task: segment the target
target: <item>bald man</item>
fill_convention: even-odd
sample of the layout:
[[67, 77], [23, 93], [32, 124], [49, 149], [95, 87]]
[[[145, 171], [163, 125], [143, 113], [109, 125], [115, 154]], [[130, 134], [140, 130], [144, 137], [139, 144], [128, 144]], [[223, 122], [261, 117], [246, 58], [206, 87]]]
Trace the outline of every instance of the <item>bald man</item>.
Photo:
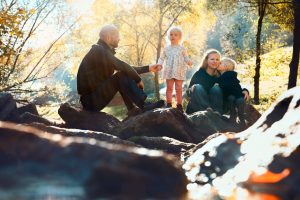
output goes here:
[[156, 108], [164, 106], [164, 101], [160, 101], [153, 103], [145, 103], [147, 96], [143, 91], [144, 85], [139, 74], [149, 72], [156, 72], [161, 69], [161, 65], [154, 64], [154, 65], [139, 67], [133, 67], [115, 57], [115, 50], [118, 46], [119, 40], [119, 30], [113, 25], [107, 25], [102, 27], [99, 36], [100, 38], [96, 44], [92, 46], [90, 50], [85, 56], [80, 64], [77, 76], [77, 89], [83, 109], [90, 111], [100, 111], [110, 102], [117, 92], [120, 93], [128, 110], [128, 115], [130, 115]]

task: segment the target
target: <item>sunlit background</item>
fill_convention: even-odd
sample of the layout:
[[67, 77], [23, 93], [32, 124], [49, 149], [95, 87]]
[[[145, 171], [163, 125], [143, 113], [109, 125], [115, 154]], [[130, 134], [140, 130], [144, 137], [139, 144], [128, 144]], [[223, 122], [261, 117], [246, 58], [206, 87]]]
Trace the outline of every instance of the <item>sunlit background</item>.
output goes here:
[[[167, 43], [166, 33], [170, 26], [180, 26], [183, 31], [183, 44], [187, 49], [189, 55], [193, 61], [193, 67], [188, 71], [185, 83], [186, 88], [193, 73], [198, 69], [203, 52], [210, 48], [218, 49], [222, 54], [235, 59], [238, 63], [237, 69], [242, 85], [248, 89], [253, 95], [253, 80], [255, 64], [255, 43], [258, 17], [255, 8], [250, 11], [241, 3], [233, 7], [228, 3], [212, 0], [191, 0], [169, 1], [147, 0], [13, 0], [9, 1], [1, 1], [1, 11], [3, 22], [7, 23], [7, 29], [2, 30], [1, 50], [5, 52], [1, 57], [1, 68], [6, 69], [2, 71], [1, 86], [1, 91], [13, 92], [18, 99], [27, 100], [42, 105], [48, 102], [60, 104], [61, 102], [78, 100], [76, 93], [76, 75], [80, 62], [91, 46], [97, 42], [100, 28], [105, 24], [115, 24], [120, 30], [121, 39], [116, 56], [134, 66], [141, 66], [156, 62], [161, 50]], [[261, 35], [262, 57], [260, 96], [261, 102], [257, 107], [260, 111], [264, 111], [287, 87], [288, 67], [292, 53], [292, 28], [291, 13], [288, 5], [278, 5], [276, 12], [265, 17]], [[142, 76], [146, 86], [145, 90], [151, 99], [157, 98], [153, 73]], [[117, 97], [108, 108], [108, 112], [115, 110], [121, 115], [124, 111], [121, 100]], [[160, 98], [164, 99], [164, 81], [159, 77]], [[15, 2], [9, 11], [5, 11], [11, 2]], [[5, 50], [5, 46], [11, 48], [10, 52]]]
[[[40, 116], [55, 121], [63, 122], [58, 115], [57, 110], [62, 103], [67, 102], [79, 107], [76, 85], [76, 74], [81, 61], [92, 45], [98, 41], [100, 28], [106, 24], [115, 24], [120, 30], [120, 43], [115, 56], [134, 66], [140, 66], [156, 63], [161, 51], [168, 43], [167, 30], [173, 26], [180, 26], [183, 31], [183, 44], [194, 64], [188, 71], [184, 85], [185, 90], [193, 73], [198, 70], [203, 53], [210, 48], [215, 48], [224, 55], [238, 61], [237, 72], [242, 85], [249, 90], [252, 97], [254, 92], [254, 80], [256, 56], [256, 41], [259, 15], [253, 1], [183, 0], [1, 0], [0, 9], [0, 92], [12, 93], [18, 104], [25, 102], [31, 102], [37, 105]], [[234, 136], [229, 134], [210, 139], [209, 143], [204, 143], [185, 163], [183, 167], [190, 182], [187, 186], [192, 199], [198, 199], [208, 193], [218, 192], [222, 196], [230, 200], [233, 193], [239, 199], [249, 199], [252, 194], [240, 187], [239, 183], [246, 181], [261, 183], [261, 181], [278, 182], [291, 174], [291, 169], [286, 168], [279, 173], [273, 173], [267, 169], [275, 154], [287, 155], [297, 147], [300, 137], [296, 134], [288, 134], [290, 130], [285, 124], [298, 124], [298, 112], [289, 111], [279, 123], [275, 122], [266, 134], [257, 133], [253, 131], [265, 128], [263, 126], [251, 128]], [[260, 104], [254, 106], [262, 113], [287, 89], [290, 62], [292, 58], [293, 32], [293, 18], [290, 5], [286, 3], [278, 3], [269, 7], [263, 19], [261, 34]], [[206, 175], [202, 171], [201, 166], [210, 167], [214, 164], [205, 157], [206, 152], [213, 159], [217, 152], [216, 148], [226, 143], [230, 144], [234, 137], [244, 138], [248, 133], [249, 137], [241, 144], [237, 141], [234, 149], [229, 145], [228, 151], [241, 150], [241, 153], [229, 152], [240, 162], [221, 176], [216, 173], [221, 170], [217, 166], [215, 171]], [[155, 88], [155, 75], [147, 72], [142, 78], [150, 101], [165, 99], [165, 82], [158, 73], [158, 92]], [[121, 120], [125, 118], [127, 111], [119, 94], [112, 101], [103, 111], [113, 115]], [[48, 179], [40, 188], [49, 192], [67, 192], [67, 194], [83, 195], [83, 190], [79, 188], [50, 188]], [[271, 196], [256, 196], [252, 199], [277, 199]], [[59, 134], [51, 139], [56, 142], [62, 139]], [[138, 153], [145, 154], [146, 149], [140, 149]], [[89, 144], [95, 145], [96, 140], [92, 139]], [[285, 140], [279, 136], [288, 135]], [[184, 109], [187, 102], [185, 98], [183, 105]], [[291, 108], [296, 109], [296, 102]]]

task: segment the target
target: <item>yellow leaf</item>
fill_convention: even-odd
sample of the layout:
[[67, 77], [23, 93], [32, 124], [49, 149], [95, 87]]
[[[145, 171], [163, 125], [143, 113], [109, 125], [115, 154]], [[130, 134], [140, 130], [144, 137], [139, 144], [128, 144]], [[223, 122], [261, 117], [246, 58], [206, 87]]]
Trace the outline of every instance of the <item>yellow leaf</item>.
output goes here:
[[30, 9], [29, 11], [29, 15], [30, 13], [31, 15], [35, 13], [37, 11], [34, 9]]

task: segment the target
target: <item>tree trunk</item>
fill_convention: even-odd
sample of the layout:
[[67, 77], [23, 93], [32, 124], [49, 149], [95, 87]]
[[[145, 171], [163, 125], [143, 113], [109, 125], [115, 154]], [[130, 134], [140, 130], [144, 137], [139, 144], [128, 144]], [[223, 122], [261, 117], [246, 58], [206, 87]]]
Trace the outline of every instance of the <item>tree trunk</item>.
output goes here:
[[259, 16], [257, 28], [256, 41], [256, 64], [255, 68], [254, 85], [254, 104], [258, 105], [259, 103], [259, 80], [260, 76], [261, 58], [260, 59], [261, 51], [261, 34], [263, 22], [263, 19], [265, 14], [266, 4], [268, 2], [262, 1], [264, 2], [260, 2], [259, 9]]
[[[161, 49], [163, 37], [162, 32], [162, 25], [163, 17], [162, 15], [159, 21], [159, 31], [157, 47], [156, 63], [157, 63], [161, 53]], [[155, 93], [157, 100], [160, 100], [160, 96], [159, 89], [160, 91], [159, 82], [159, 76], [157, 71], [155, 74]]]
[[[157, 100], [160, 100], [160, 96], [159, 89], [160, 91], [159, 82], [159, 75], [157, 71], [155, 74], [155, 92]], [[160, 35], [159, 38], [157, 49], [157, 53], [156, 64], [160, 56], [161, 50], [162, 37]]]
[[261, 51], [260, 40], [261, 36], [262, 20], [264, 18], [260, 17], [258, 21], [257, 33], [256, 38], [256, 65], [255, 69], [254, 84], [254, 102], [255, 104], [259, 104], [259, 82], [260, 74], [261, 60], [260, 55]]
[[294, 16], [294, 27], [293, 36], [294, 34], [293, 43], [293, 52], [292, 59], [289, 66], [290, 68], [289, 78], [288, 85], [288, 89], [289, 89], [296, 86], [297, 82], [298, 69], [299, 65], [299, 61], [300, 45], [300, 37], [299, 39], [300, 33], [300, 1], [298, 0], [293, 0]]

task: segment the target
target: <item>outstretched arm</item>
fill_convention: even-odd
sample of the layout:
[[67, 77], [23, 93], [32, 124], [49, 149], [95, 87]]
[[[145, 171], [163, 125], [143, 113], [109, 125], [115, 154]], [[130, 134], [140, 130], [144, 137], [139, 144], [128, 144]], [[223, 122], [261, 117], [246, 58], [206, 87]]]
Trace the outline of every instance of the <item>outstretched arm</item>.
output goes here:
[[138, 72], [136, 73], [141, 74], [149, 72], [157, 72], [161, 70], [162, 69], [162, 65], [158, 64], [151, 64], [147, 66], [137, 67], [132, 67]]
[[161, 70], [162, 69], [162, 65], [160, 64], [153, 64], [149, 66], [149, 71], [152, 72], [157, 72]]
[[136, 71], [138, 74], [148, 73], [150, 71], [149, 67], [150, 68], [148, 64], [147, 66], [137, 67], [133, 67]]

